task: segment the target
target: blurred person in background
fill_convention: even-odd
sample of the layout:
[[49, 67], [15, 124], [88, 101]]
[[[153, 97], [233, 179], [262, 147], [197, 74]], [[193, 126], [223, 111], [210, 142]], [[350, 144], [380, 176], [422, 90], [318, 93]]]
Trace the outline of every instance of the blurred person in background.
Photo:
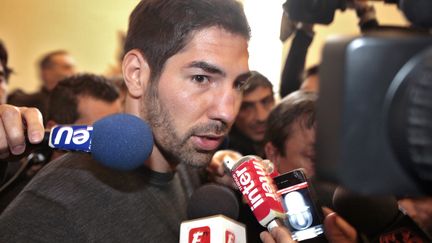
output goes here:
[[39, 68], [40, 78], [42, 82], [40, 89], [36, 92], [31, 94], [26, 94], [23, 90], [19, 89], [11, 93], [8, 98], [8, 104], [19, 106], [35, 107], [39, 109], [44, 117], [46, 115], [48, 107], [48, 99], [51, 92], [55, 87], [59, 81], [64, 79], [76, 73], [76, 61], [70, 53], [64, 50], [57, 50], [48, 53], [42, 57], [39, 63]]
[[244, 155], [252, 154], [264, 157], [264, 151], [263, 142], [265, 129], [265, 125], [268, 116], [275, 103], [272, 83], [263, 75], [256, 71], [251, 71], [251, 75], [248, 79], [243, 92], [243, 97], [240, 109], [233, 126], [229, 134], [228, 149], [236, 151]]

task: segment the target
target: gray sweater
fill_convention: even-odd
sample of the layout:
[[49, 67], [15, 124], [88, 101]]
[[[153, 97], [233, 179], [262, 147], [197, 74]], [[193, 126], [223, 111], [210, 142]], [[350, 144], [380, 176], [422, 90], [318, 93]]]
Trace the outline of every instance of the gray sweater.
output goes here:
[[69, 153], [44, 167], [0, 216], [0, 242], [171, 242], [178, 242], [180, 222], [186, 219], [186, 209], [187, 197], [184, 182], [178, 172], [163, 174], [151, 171], [144, 167], [131, 172], [120, 172], [101, 166], [88, 155], [79, 153]]

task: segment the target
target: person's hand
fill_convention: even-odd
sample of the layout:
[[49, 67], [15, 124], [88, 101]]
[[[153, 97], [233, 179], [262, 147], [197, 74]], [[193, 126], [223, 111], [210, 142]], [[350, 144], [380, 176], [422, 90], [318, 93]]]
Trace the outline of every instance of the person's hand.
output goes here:
[[260, 238], [262, 242], [267, 243], [294, 243], [298, 242], [292, 239], [290, 231], [285, 227], [281, 226], [277, 226], [277, 227], [272, 228], [270, 232], [266, 231], [261, 232], [260, 234]]
[[354, 227], [353, 227], [346, 221], [340, 216], [329, 208], [323, 207], [323, 211], [325, 216], [324, 222], [325, 234], [330, 243], [354, 243], [358, 242], [357, 232]]
[[402, 210], [418, 224], [422, 229], [426, 233], [432, 238], [432, 197], [428, 196], [427, 197], [405, 198], [399, 199], [398, 203]]
[[33, 144], [39, 143], [43, 140], [44, 134], [44, 129], [42, 116], [39, 110], [35, 108], [19, 107], [11, 106], [13, 105], [2, 104], [0, 107], [0, 159], [6, 158], [11, 155], [19, 155], [25, 152], [26, 145], [26, 137], [28, 137], [28, 141]]
[[218, 150], [214, 155], [210, 163], [206, 169], [208, 173], [210, 181], [236, 189], [238, 189], [237, 188], [230, 174], [225, 172], [224, 161], [225, 160], [229, 159], [235, 161], [241, 158], [242, 156], [241, 154], [235, 151], [231, 150]]

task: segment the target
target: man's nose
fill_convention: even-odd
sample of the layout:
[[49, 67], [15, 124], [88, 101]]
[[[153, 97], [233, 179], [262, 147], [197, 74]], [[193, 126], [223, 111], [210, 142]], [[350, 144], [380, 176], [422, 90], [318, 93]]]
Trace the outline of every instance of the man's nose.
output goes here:
[[270, 110], [262, 105], [263, 104], [258, 103], [255, 107], [257, 119], [259, 121], [266, 121], [269, 114]]
[[229, 90], [223, 90], [213, 99], [213, 103], [212, 108], [210, 112], [210, 118], [215, 120], [219, 120], [231, 126], [234, 122], [239, 110], [241, 101], [241, 95], [234, 88]]

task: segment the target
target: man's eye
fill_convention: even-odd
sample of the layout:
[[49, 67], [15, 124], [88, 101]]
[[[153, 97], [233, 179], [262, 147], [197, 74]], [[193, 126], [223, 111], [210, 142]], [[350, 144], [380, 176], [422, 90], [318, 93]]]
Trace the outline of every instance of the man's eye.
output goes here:
[[243, 111], [249, 111], [253, 109], [254, 108], [254, 104], [250, 103], [244, 103], [240, 105], [242, 106], [241, 107], [240, 110]]
[[273, 96], [270, 96], [268, 97], [263, 100], [262, 99], [262, 104], [266, 107], [272, 107], [274, 103], [274, 99]]
[[203, 75], [195, 75], [194, 77], [193, 75], [193, 80], [196, 82], [201, 84], [209, 82], [209, 78], [207, 76]]

